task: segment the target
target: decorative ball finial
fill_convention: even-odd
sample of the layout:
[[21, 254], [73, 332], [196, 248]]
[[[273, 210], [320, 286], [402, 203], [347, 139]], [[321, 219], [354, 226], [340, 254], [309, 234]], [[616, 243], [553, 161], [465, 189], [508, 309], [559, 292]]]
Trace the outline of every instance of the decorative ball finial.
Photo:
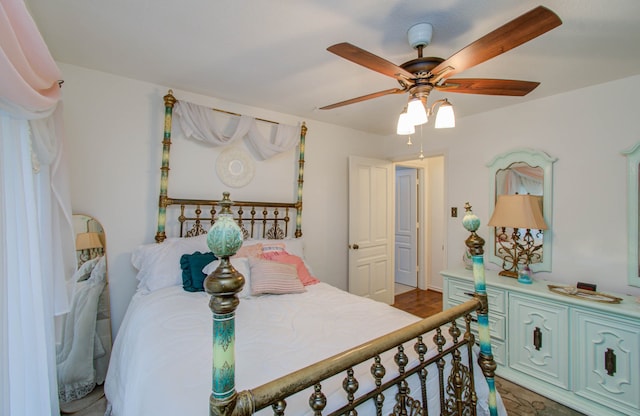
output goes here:
[[215, 223], [208, 232], [207, 239], [207, 244], [210, 250], [219, 258], [225, 257], [229, 257], [235, 254], [242, 245], [242, 232], [240, 228], [233, 218], [233, 215], [230, 208], [233, 203], [230, 199], [228, 192], [223, 192], [223, 198], [219, 203], [221, 210]]
[[464, 228], [471, 232], [476, 232], [480, 225], [480, 221], [478, 217], [471, 211], [472, 206], [467, 201], [464, 206], [466, 212], [464, 216], [462, 221]]
[[205, 280], [203, 285], [206, 292], [211, 295], [210, 307], [214, 313], [226, 313], [233, 312], [239, 303], [237, 295], [244, 285], [246, 279], [233, 266], [230, 261], [230, 257], [236, 253], [243, 243], [242, 231], [234, 219], [231, 209], [232, 202], [229, 198], [229, 193], [225, 192], [222, 199], [219, 203], [221, 210], [214, 224], [207, 234], [207, 244], [209, 248], [220, 260], [220, 264]]
[[483, 249], [484, 243], [484, 239], [477, 235], [476, 232], [480, 226], [480, 219], [472, 212], [470, 202], [466, 202], [464, 207], [466, 212], [464, 217], [462, 221], [464, 228], [470, 231], [471, 235], [467, 239], [465, 243], [469, 249], [469, 252], [472, 256], [477, 255], [483, 255], [484, 251]]

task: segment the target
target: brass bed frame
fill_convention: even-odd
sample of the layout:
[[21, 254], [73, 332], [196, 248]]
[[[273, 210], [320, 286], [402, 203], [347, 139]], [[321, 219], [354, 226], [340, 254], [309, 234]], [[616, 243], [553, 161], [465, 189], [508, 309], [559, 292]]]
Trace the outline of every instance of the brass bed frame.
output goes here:
[[[494, 378], [495, 364], [491, 350], [488, 325], [488, 302], [485, 289], [483, 255], [484, 240], [475, 233], [480, 223], [466, 203], [467, 213], [462, 223], [471, 232], [466, 242], [472, 256], [475, 281], [475, 292], [469, 301], [430, 317], [252, 389], [239, 392], [235, 391], [234, 317], [239, 300], [237, 294], [242, 288], [242, 279], [225, 269], [219, 268], [207, 278], [205, 289], [211, 296], [210, 305], [213, 315], [213, 349], [212, 390], [210, 401], [210, 416], [247, 416], [271, 406], [274, 415], [285, 415], [286, 398], [307, 388], [314, 387], [309, 399], [309, 407], [315, 415], [321, 415], [327, 404], [327, 398], [322, 390], [322, 380], [344, 373], [343, 386], [346, 403], [330, 415], [357, 415], [357, 407], [366, 401], [373, 400], [377, 415], [381, 415], [386, 391], [396, 389], [390, 394], [394, 401], [393, 415], [427, 415], [427, 366], [435, 363], [438, 374], [441, 415], [475, 415], [477, 399], [473, 378], [472, 349], [476, 339], [471, 329], [472, 313], [477, 312], [480, 351], [478, 362], [489, 386], [489, 409], [492, 416], [497, 414]], [[300, 136], [297, 198], [294, 203], [235, 201], [233, 217], [240, 227], [244, 238], [282, 239], [291, 235], [301, 237], [302, 194], [304, 163], [304, 146], [307, 129], [303, 122]], [[178, 219], [181, 237], [203, 234], [215, 223], [218, 204], [225, 210], [230, 209], [231, 202], [226, 192], [222, 200], [180, 199], [169, 197], [167, 192], [171, 138], [172, 109], [176, 101], [171, 91], [164, 97], [165, 115], [157, 233], [155, 238], [158, 243], [164, 241], [167, 209], [171, 206], [179, 207]], [[353, 370], [356, 365], [371, 361], [370, 373], [375, 385], [373, 389], [361, 392]], [[389, 371], [381, 362], [381, 354], [391, 351], [394, 355], [396, 377], [383, 379]], [[410, 393], [407, 378], [415, 375], [420, 381], [420, 400]], [[411, 342], [418, 357], [418, 363], [410, 366], [405, 349]], [[427, 346], [423, 337], [433, 330], [434, 352]], [[452, 364], [447, 376], [444, 371], [447, 356]], [[295, 228], [289, 225], [295, 214]]]

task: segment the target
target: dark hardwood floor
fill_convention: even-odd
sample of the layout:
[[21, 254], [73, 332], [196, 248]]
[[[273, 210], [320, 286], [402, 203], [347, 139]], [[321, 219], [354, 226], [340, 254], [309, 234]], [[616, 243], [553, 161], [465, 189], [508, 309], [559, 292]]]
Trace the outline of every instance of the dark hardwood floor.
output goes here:
[[392, 306], [423, 318], [434, 315], [442, 311], [442, 293], [436, 291], [428, 290], [413, 289], [407, 292], [396, 295], [394, 304]]

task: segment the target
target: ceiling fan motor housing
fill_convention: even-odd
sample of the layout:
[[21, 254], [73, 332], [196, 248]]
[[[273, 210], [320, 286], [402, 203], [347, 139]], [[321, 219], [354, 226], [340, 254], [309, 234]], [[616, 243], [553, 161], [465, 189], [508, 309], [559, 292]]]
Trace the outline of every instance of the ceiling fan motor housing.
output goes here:
[[421, 46], [424, 47], [428, 46], [431, 42], [433, 29], [431, 24], [427, 23], [419, 23], [410, 27], [407, 33], [409, 43], [412, 48], [416, 49]]

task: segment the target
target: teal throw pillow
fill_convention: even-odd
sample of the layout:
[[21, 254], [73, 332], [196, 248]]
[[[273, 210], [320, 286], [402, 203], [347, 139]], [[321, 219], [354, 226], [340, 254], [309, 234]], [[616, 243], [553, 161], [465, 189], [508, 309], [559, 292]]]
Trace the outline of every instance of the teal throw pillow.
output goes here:
[[202, 272], [205, 266], [217, 259], [217, 258], [212, 252], [204, 253], [197, 251], [192, 254], [188, 254], [182, 255], [180, 262], [182, 273], [183, 286], [184, 290], [192, 292], [204, 291], [203, 283], [206, 277], [206, 274]]

